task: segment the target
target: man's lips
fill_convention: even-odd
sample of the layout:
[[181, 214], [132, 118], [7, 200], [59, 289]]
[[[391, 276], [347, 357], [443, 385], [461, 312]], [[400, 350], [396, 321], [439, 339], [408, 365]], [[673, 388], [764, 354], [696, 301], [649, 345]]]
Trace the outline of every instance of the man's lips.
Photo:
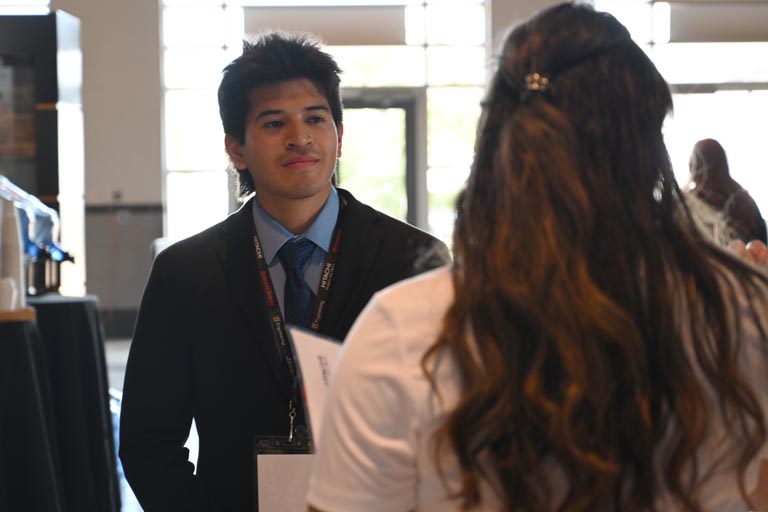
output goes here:
[[300, 157], [298, 158], [294, 158], [287, 161], [282, 164], [285, 167], [297, 169], [298, 168], [303, 168], [310, 167], [316, 164], [319, 160], [319, 158], [313, 157]]

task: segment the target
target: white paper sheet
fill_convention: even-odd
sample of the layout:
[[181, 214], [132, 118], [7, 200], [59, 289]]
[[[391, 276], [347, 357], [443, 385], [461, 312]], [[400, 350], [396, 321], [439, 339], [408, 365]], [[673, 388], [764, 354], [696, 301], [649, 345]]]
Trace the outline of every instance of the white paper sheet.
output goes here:
[[331, 373], [341, 348], [341, 343], [334, 339], [321, 336], [299, 328], [289, 327], [289, 334], [292, 341], [300, 370], [303, 384], [305, 401], [309, 418], [309, 425], [313, 440], [319, 439], [319, 432], [324, 404]]
[[[258, 454], [257, 459], [259, 512], [305, 512], [307, 506], [306, 499], [313, 455], [309, 454]], [[320, 336], [300, 328], [288, 327], [289, 335], [298, 364], [304, 391], [312, 438], [318, 439], [321, 417], [331, 373], [341, 346], [337, 340]]]

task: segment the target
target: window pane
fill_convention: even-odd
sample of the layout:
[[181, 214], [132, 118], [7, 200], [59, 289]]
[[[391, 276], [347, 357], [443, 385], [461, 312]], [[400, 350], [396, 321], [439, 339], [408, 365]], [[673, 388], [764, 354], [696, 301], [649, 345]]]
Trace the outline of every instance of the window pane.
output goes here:
[[423, 45], [426, 41], [426, 33], [425, 10], [423, 5], [415, 6], [407, 6], [404, 11], [405, 25], [405, 40], [407, 45]]
[[189, 49], [174, 48], [164, 51], [164, 83], [166, 88], [218, 88], [221, 78], [222, 69], [232, 60], [241, 53], [241, 49], [233, 49], [226, 51], [219, 49], [209, 49], [205, 48]]
[[428, 80], [430, 85], [481, 85], [485, 83], [486, 73], [485, 47], [476, 46], [474, 47], [428, 47], [427, 52]]
[[24, 6], [14, 5], [6, 6], [0, 3], [0, 15], [45, 15], [51, 12], [47, 4], [41, 5], [34, 5]]
[[50, 4], [50, 0], [0, 0], [0, 6], [46, 6]]
[[190, 236], [224, 219], [228, 212], [229, 197], [227, 172], [222, 170], [207, 172], [172, 172], [166, 174], [166, 196], [167, 204], [173, 206], [168, 208], [167, 215], [167, 237], [172, 240], [176, 240]]
[[[339, 182], [340, 186], [351, 191], [356, 198], [394, 217], [405, 220], [407, 215], [406, 172], [405, 111], [400, 108], [347, 108], [344, 114], [344, 136], [343, 153], [339, 163]], [[373, 130], [375, 137], [370, 136]]]
[[163, 0], [163, 4], [167, 6], [180, 6], [199, 5], [216, 6], [220, 7], [222, 4], [222, 0]]
[[224, 9], [224, 16], [225, 44], [229, 47], [237, 50], [237, 55], [242, 54], [242, 49], [245, 29], [244, 12], [242, 7], [228, 7]]
[[669, 2], [658, 2], [653, 4], [652, 9], [652, 41], [655, 43], [667, 43], [670, 41], [671, 23], [671, 7]]
[[468, 175], [473, 156], [476, 127], [480, 111], [480, 102], [484, 90], [479, 87], [453, 88], [435, 88], [428, 89], [428, 153], [429, 169], [427, 175], [428, 203], [428, 220], [430, 232], [450, 245], [455, 215], [455, 195], [461, 190]]
[[451, 4], [441, 4], [428, 5], [426, 14], [427, 30], [427, 42], [432, 44], [467, 45], [481, 45], [485, 43], [485, 8], [481, 5], [474, 5], [450, 3]]
[[679, 94], [674, 96], [675, 114], [665, 122], [665, 139], [678, 182], [683, 186], [688, 180], [688, 160], [695, 141], [713, 137], [721, 143], [727, 154], [731, 176], [748, 190], [757, 203], [763, 215], [768, 215], [768, 156], [765, 150], [765, 135], [768, 131], [768, 91], [722, 91], [712, 94]]
[[163, 12], [163, 28], [164, 44], [170, 47], [174, 46], [195, 47], [222, 47], [225, 39], [224, 10], [220, 7], [179, 7], [177, 8], [166, 8]]
[[628, 29], [633, 39], [639, 44], [651, 42], [652, 34], [652, 7], [650, 2], [646, 0], [617, 2], [615, 1], [595, 0], [594, 5], [596, 9], [609, 12]]
[[[220, 46], [224, 44], [238, 49], [242, 48], [242, 44], [245, 27], [242, 7], [227, 7], [222, 10], [222, 0], [165, 0], [165, 4], [171, 6], [181, 6], [181, 8], [165, 8], [163, 13], [165, 46]], [[211, 33], [204, 36], [203, 41], [199, 41], [197, 31], [201, 29]]]
[[412, 86], [425, 85], [425, 58], [424, 49], [419, 47], [395, 46], [334, 46], [325, 48], [337, 61], [343, 71], [342, 80], [345, 87], [366, 86]]
[[427, 95], [428, 107], [428, 167], [469, 167], [473, 156], [476, 126], [480, 112], [480, 101], [484, 90], [479, 87], [465, 87], [443, 88], [434, 87], [428, 89]]
[[224, 134], [219, 115], [215, 90], [183, 90], [179, 91], [167, 91], [165, 97], [165, 139], [166, 169], [170, 171], [193, 170], [218, 170], [227, 168], [228, 160], [224, 147]]
[[230, 5], [257, 6], [276, 6], [280, 7], [289, 6], [331, 6], [380, 5], [405, 5], [417, 3], [421, 3], [423, 0], [225, 0], [226, 3]]
[[469, 172], [469, 166], [465, 167], [433, 167], [428, 170], [427, 177], [428, 199], [428, 217], [429, 231], [450, 246], [455, 216], [455, 203], [457, 195], [464, 185]]
[[674, 43], [657, 45], [653, 48], [652, 57], [657, 67], [664, 77], [671, 83], [768, 82], [768, 66], [766, 66], [766, 55], [768, 55], [768, 41], [758, 43]]
[[445, 5], [464, 4], [481, 4], [486, 0], [426, 0], [426, 4], [441, 4]]

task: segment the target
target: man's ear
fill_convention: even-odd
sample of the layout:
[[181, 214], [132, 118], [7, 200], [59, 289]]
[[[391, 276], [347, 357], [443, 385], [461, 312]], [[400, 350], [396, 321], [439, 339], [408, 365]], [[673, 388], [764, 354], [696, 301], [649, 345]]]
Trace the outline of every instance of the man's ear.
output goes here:
[[342, 153], [342, 145], [343, 127], [343, 123], [339, 125], [337, 129], [338, 133], [338, 135], [337, 156], [337, 158], [341, 157]]
[[235, 167], [240, 171], [248, 167], [244, 160], [242, 150], [242, 145], [236, 137], [227, 133], [225, 136], [225, 149]]

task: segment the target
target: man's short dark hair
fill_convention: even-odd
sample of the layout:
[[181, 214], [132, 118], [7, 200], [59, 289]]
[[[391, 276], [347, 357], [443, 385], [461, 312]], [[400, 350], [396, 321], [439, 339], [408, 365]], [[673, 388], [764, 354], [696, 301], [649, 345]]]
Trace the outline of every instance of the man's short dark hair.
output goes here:
[[[293, 33], [278, 31], [269, 31], [257, 35], [251, 39], [243, 42], [243, 53], [224, 68], [223, 77], [218, 90], [219, 111], [225, 134], [236, 137], [241, 144], [245, 142], [246, 121], [250, 108], [250, 93], [255, 88], [297, 79], [308, 79], [328, 101], [335, 124], [338, 128], [342, 122], [342, 104], [340, 94], [340, 69], [331, 55], [322, 51], [320, 41], [311, 35], [303, 33]], [[240, 195], [244, 196], [254, 191], [254, 186], [249, 170], [238, 171]]]

